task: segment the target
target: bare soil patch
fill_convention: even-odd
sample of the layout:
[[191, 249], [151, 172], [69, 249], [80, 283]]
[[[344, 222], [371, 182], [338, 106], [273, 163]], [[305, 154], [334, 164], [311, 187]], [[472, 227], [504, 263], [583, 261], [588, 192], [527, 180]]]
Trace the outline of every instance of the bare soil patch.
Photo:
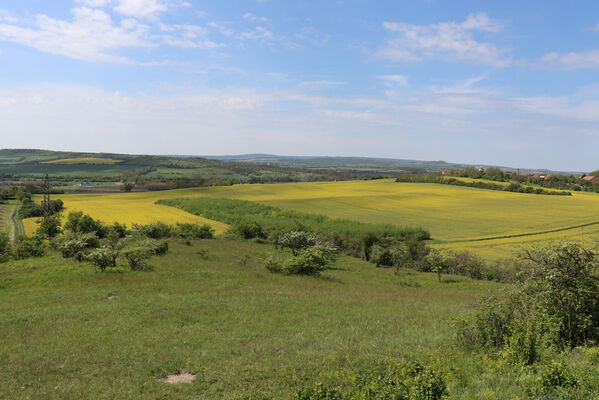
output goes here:
[[186, 371], [182, 370], [179, 374], [175, 374], [169, 375], [163, 380], [166, 383], [173, 384], [186, 383], [190, 383], [195, 379], [195, 375], [186, 372]]

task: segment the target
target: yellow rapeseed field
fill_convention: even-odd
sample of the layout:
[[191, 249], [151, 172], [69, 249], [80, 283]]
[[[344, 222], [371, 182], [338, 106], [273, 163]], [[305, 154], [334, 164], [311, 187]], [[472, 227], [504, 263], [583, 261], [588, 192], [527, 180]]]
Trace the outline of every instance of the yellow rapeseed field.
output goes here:
[[[304, 212], [325, 214], [334, 217], [353, 219], [365, 222], [421, 226], [429, 230], [436, 241], [434, 246], [475, 251], [482, 255], [505, 256], [522, 244], [540, 243], [565, 237], [572, 239], [580, 239], [580, 228], [521, 237], [480, 241], [476, 239], [537, 233], [577, 226], [599, 221], [599, 194], [576, 192], [571, 196], [553, 196], [515, 193], [435, 184], [413, 183], [397, 183], [387, 180], [245, 185], [185, 189], [168, 191], [137, 193], [60, 195], [68, 211], [80, 210], [109, 223], [115, 221], [144, 223], [155, 220], [173, 223], [179, 221], [201, 221], [201, 219], [178, 209], [153, 204], [158, 200], [167, 198], [218, 197], [243, 199]], [[584, 228], [589, 244], [599, 233], [599, 225]], [[211, 222], [218, 232], [225, 231], [226, 225]], [[25, 221], [27, 232], [31, 232], [31, 222]]]
[[[142, 224], [159, 221], [171, 224], [188, 222], [201, 224], [208, 223], [214, 228], [217, 234], [225, 232], [229, 227], [225, 224], [196, 216], [176, 208], [154, 204], [156, 200], [161, 198], [172, 197], [175, 192], [181, 193], [181, 191], [128, 193], [104, 194], [68, 194], [56, 196], [64, 201], [65, 205], [64, 216], [72, 211], [82, 211], [108, 224], [115, 222], [126, 223], [130, 228], [133, 223]], [[28, 235], [35, 232], [38, 225], [34, 222], [40, 218], [29, 218], [22, 221]]]

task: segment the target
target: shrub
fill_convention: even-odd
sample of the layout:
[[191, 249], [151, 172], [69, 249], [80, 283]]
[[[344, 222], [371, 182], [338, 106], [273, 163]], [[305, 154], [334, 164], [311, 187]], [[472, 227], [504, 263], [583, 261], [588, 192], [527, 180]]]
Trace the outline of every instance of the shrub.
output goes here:
[[443, 374], [438, 369], [407, 361], [387, 361], [377, 365], [362, 373], [349, 383], [349, 389], [345, 391], [318, 383], [312, 386], [301, 388], [297, 393], [295, 399], [308, 400], [378, 399], [401, 400], [440, 400], [447, 394], [447, 388]]
[[57, 239], [55, 246], [61, 253], [64, 258], [74, 258], [79, 261], [81, 261], [85, 258], [87, 250], [99, 247], [99, 240], [95, 233], [88, 233], [84, 234], [78, 233], [69, 233]]
[[155, 222], [145, 225], [139, 225], [135, 224], [133, 227], [138, 231], [149, 238], [158, 239], [166, 238], [174, 236], [176, 230], [170, 225], [166, 224], [162, 222]]
[[538, 360], [542, 349], [548, 347], [563, 349], [571, 348], [599, 340], [599, 299], [596, 294], [599, 290], [599, 282], [596, 278], [599, 260], [593, 252], [571, 243], [563, 243], [542, 248], [527, 250], [522, 255], [525, 267], [519, 275], [519, 280], [512, 292], [502, 298], [490, 297], [481, 301], [475, 311], [458, 322], [458, 337], [462, 342], [479, 346], [493, 345], [499, 347], [505, 344], [508, 358], [517, 363], [529, 364]]
[[542, 392], [550, 392], [557, 388], [572, 388], [577, 386], [578, 382], [575, 376], [571, 374], [565, 365], [560, 362], [552, 362], [549, 366], [543, 368], [539, 374], [539, 378], [538, 385]]
[[11, 241], [9, 236], [8, 233], [4, 232], [5, 231], [0, 231], [0, 262], [4, 262], [8, 261], [10, 256], [11, 250]]
[[291, 231], [284, 234], [278, 238], [278, 244], [282, 249], [287, 248], [291, 249], [293, 255], [296, 256], [298, 251], [302, 249], [316, 245], [317, 240], [316, 237], [304, 231]]
[[306, 248], [299, 251], [297, 256], [293, 257], [282, 265], [282, 272], [288, 275], [296, 274], [318, 276], [323, 271], [327, 269], [328, 264], [334, 261], [335, 255], [335, 250], [324, 246], [317, 245], [312, 247]]
[[533, 319], [532, 321], [520, 322], [513, 324], [509, 333], [506, 339], [506, 349], [505, 351], [507, 360], [516, 365], [531, 365], [538, 361], [541, 357], [541, 345], [537, 325]]
[[237, 234], [241, 236], [245, 239], [259, 238], [266, 239], [268, 235], [264, 230], [260, 223], [254, 219], [248, 218], [247, 217], [232, 225], [232, 231]]
[[80, 211], [76, 211], [68, 213], [67, 219], [64, 225], [64, 229], [69, 232], [86, 234], [89, 233], [95, 233], [97, 237], [102, 238], [106, 236], [108, 230], [103, 225], [101, 221], [95, 220], [90, 216]]
[[147, 260], [154, 254], [151, 249], [145, 246], [139, 246], [125, 251], [124, 255], [132, 271], [148, 271], [153, 270], [151, 266], [147, 264]]
[[375, 244], [370, 247], [370, 261], [376, 264], [377, 267], [385, 266], [390, 267], [394, 265], [394, 259], [393, 254], [390, 248], [383, 247], [377, 244]]
[[108, 228], [108, 232], [107, 236], [114, 235], [115, 235], [119, 238], [125, 238], [129, 233], [126, 224], [120, 224], [119, 222], [115, 222], [110, 226]]
[[281, 273], [283, 272], [281, 259], [273, 255], [269, 255], [264, 261], [266, 269], [273, 273]]
[[514, 293], [510, 293], [502, 296], [491, 296], [483, 298], [476, 304], [474, 309], [471, 313], [460, 316], [453, 322], [456, 329], [458, 342], [464, 345], [471, 347], [485, 348], [492, 347], [498, 348], [504, 345], [505, 339], [509, 332], [511, 324], [515, 317], [516, 309], [519, 302], [519, 297]]
[[169, 248], [169, 244], [167, 241], [147, 240], [143, 242], [142, 242], [140, 246], [143, 247], [147, 248], [153, 255], [163, 255], [167, 253]]
[[13, 254], [14, 258], [18, 260], [33, 257], [42, 257], [45, 252], [45, 246], [43, 241], [39, 236], [29, 237], [21, 237], [17, 239], [13, 247]]
[[214, 237], [214, 229], [210, 225], [206, 224], [201, 225], [197, 224], [189, 223], [177, 223], [176, 228], [178, 236], [187, 239], [210, 239]]
[[37, 228], [36, 235], [46, 239], [51, 239], [55, 237], [61, 233], [61, 217], [59, 213], [53, 215], [45, 217], [35, 222], [39, 223], [39, 227]]
[[116, 261], [117, 256], [118, 258], [118, 253], [116, 253], [111, 249], [104, 246], [100, 248], [90, 252], [85, 258], [89, 261], [103, 273], [107, 268], [114, 268], [117, 266]]

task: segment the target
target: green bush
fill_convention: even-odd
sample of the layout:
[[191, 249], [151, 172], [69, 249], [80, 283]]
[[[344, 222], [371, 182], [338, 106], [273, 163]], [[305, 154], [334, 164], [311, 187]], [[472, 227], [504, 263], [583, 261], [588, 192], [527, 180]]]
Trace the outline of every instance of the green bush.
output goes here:
[[264, 261], [266, 269], [273, 273], [281, 273], [283, 272], [282, 263], [281, 259], [273, 255], [269, 255]]
[[56, 237], [62, 232], [61, 227], [61, 215], [58, 213], [53, 215], [42, 218], [38, 221], [35, 221], [40, 224], [36, 231], [36, 235], [46, 239], [51, 239]]
[[538, 332], [538, 327], [534, 320], [530, 321], [522, 321], [512, 324], [510, 331], [506, 338], [505, 349], [506, 359], [513, 364], [520, 365], [531, 365], [540, 360], [542, 351], [541, 342]]
[[145, 248], [153, 255], [163, 255], [167, 253], [169, 249], [169, 245], [168, 241], [164, 240], [160, 240], [162, 241], [152, 239], [148, 239], [143, 241], [139, 243], [138, 247]]
[[176, 232], [174, 227], [170, 225], [166, 224], [162, 222], [155, 222], [145, 225], [134, 224], [133, 228], [138, 231], [142, 234], [150, 238], [155, 239], [160, 239], [172, 237], [174, 236]]
[[256, 219], [246, 217], [235, 223], [233, 223], [231, 231], [241, 236], [245, 239], [259, 238], [266, 239], [268, 235], [264, 230], [262, 226]]
[[286, 233], [282, 235], [278, 238], [277, 243], [281, 248], [290, 248], [294, 256], [296, 256], [298, 251], [302, 249], [316, 245], [317, 239], [315, 236], [308, 233], [300, 230], [301, 231], [291, 231]]
[[408, 400], [440, 400], [447, 394], [447, 386], [442, 372], [436, 368], [424, 366], [419, 363], [406, 361], [386, 361], [372, 367], [365, 371], [348, 383], [349, 389], [345, 390], [325, 385], [321, 383], [301, 388], [297, 393], [295, 399], [308, 400], [351, 400], [355, 399]]
[[21, 237], [17, 239], [13, 247], [13, 257], [18, 260], [33, 257], [42, 257], [45, 252], [45, 245], [42, 239], [37, 236], [27, 238], [29, 237]]
[[92, 251], [86, 255], [86, 259], [90, 262], [102, 272], [104, 272], [108, 268], [115, 268], [117, 265], [116, 260], [118, 256], [118, 253], [115, 253], [114, 250], [107, 247], [102, 247]]
[[538, 386], [541, 391], [546, 393], [550, 392], [557, 388], [573, 388], [577, 386], [578, 382], [576, 378], [567, 368], [562, 362], [553, 362], [548, 366], [544, 367], [539, 374]]
[[108, 232], [107, 236], [114, 235], [115, 235], [119, 238], [125, 238], [129, 233], [129, 232], [126, 225], [118, 222], [114, 222], [111, 226], [108, 227]]
[[95, 220], [90, 216], [80, 211], [77, 211], [68, 213], [67, 219], [64, 225], [64, 229], [69, 232], [76, 233], [83, 233], [81, 234], [94, 233], [99, 238], [103, 238], [108, 234], [108, 229], [103, 225], [101, 221]]
[[178, 236], [187, 239], [212, 239], [214, 236], [214, 229], [210, 225], [206, 224], [201, 225], [197, 224], [189, 223], [177, 223], [176, 228]]
[[74, 258], [79, 261], [83, 261], [89, 249], [96, 248], [99, 246], [99, 240], [95, 233], [69, 233], [60, 237], [55, 240], [54, 247], [58, 249], [64, 258]]
[[318, 276], [322, 271], [326, 270], [329, 264], [335, 260], [335, 249], [334, 249], [319, 245], [300, 250], [297, 256], [293, 257], [283, 264], [281, 272], [288, 275], [292, 275], [296, 274], [301, 275], [307, 275]]
[[524, 266], [518, 277], [520, 279], [507, 295], [488, 297], [482, 300], [471, 314], [456, 321], [458, 338], [463, 343], [480, 347], [504, 347], [507, 358], [514, 363], [529, 365], [538, 361], [544, 349], [563, 350], [599, 341], [599, 281], [596, 276], [599, 271], [599, 259], [595, 253], [572, 243], [563, 243], [525, 251], [521, 256]]
[[148, 264], [147, 265], [147, 260], [152, 257], [154, 253], [151, 248], [149, 248], [146, 246], [139, 246], [134, 248], [126, 250], [124, 253], [124, 255], [132, 271], [151, 271], [152, 267]]

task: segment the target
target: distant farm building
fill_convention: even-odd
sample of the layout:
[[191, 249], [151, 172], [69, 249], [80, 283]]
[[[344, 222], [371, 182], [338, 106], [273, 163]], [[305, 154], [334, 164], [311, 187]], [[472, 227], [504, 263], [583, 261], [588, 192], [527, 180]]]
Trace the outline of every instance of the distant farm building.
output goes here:
[[582, 178], [582, 179], [589, 182], [594, 183], [599, 183], [599, 178], [596, 177], [591, 175], [589, 175]]
[[442, 175], [450, 175], [451, 173], [451, 171], [449, 170], [443, 170], [442, 173]]

